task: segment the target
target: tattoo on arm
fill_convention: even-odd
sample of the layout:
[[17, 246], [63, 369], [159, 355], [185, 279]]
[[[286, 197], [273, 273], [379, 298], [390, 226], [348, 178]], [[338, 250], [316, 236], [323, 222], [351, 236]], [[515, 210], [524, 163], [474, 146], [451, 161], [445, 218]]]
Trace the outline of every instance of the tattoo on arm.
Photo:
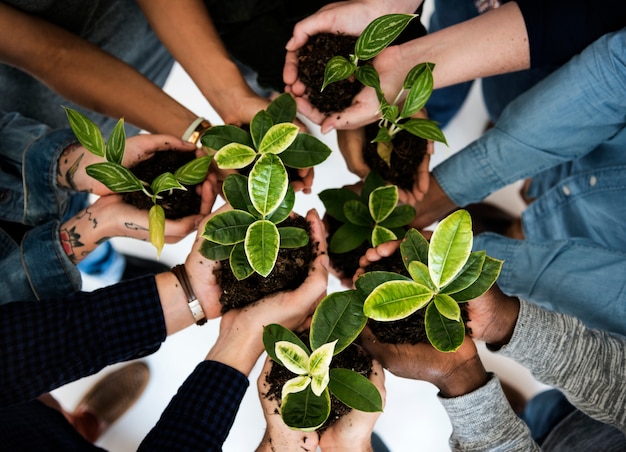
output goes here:
[[74, 155], [79, 146], [75, 144], [67, 147], [61, 154], [57, 167], [57, 178], [60, 185], [71, 190], [78, 191], [78, 189], [75, 184], [74, 179], [79, 167], [80, 163], [84, 156], [84, 152], [82, 152], [76, 156]]
[[78, 250], [80, 255], [82, 253], [77, 249], [85, 245], [80, 240], [80, 234], [77, 233], [74, 226], [69, 229], [64, 228], [59, 231], [60, 240], [63, 248], [67, 255], [74, 264], [77, 264], [82, 258], [78, 259], [77, 252]]

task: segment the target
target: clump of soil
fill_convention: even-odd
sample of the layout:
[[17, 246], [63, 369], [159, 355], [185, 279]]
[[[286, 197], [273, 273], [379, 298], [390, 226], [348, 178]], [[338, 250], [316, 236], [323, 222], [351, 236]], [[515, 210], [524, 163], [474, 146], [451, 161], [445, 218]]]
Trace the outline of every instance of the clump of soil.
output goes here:
[[[328, 251], [331, 266], [340, 277], [352, 278], [359, 266], [359, 260], [370, 247], [369, 242], [365, 241], [363, 243], [353, 250], [343, 253], [339, 253]], [[327, 214], [324, 218], [329, 240], [342, 224], [340, 221]]]
[[[307, 276], [312, 262], [316, 256], [319, 243], [310, 240], [306, 246], [298, 248], [284, 248], [279, 250], [278, 257], [274, 268], [267, 278], [255, 273], [245, 279], [240, 281], [234, 276], [227, 260], [222, 262], [222, 268], [216, 271], [217, 282], [223, 290], [220, 299], [223, 314], [231, 309], [243, 307], [268, 295], [285, 290], [293, 290], [300, 286]], [[280, 226], [293, 226], [305, 229], [310, 236], [311, 231], [309, 222], [303, 217], [295, 216], [289, 218], [280, 224]]]
[[327, 114], [342, 111], [351, 105], [354, 98], [364, 86], [352, 76], [344, 80], [329, 84], [322, 92], [321, 90], [323, 83], [326, 64], [333, 56], [342, 56], [347, 58], [353, 53], [357, 38], [353, 36], [324, 33], [311, 36], [306, 45], [300, 49], [298, 59], [298, 78], [307, 86], [306, 94], [310, 103], [323, 113]]
[[417, 169], [427, 153], [427, 140], [416, 136], [403, 130], [394, 136], [392, 143], [394, 148], [391, 157], [389, 165], [381, 159], [377, 152], [377, 143], [371, 143], [378, 131], [378, 126], [376, 122], [367, 126], [365, 130], [366, 136], [366, 145], [363, 151], [364, 160], [371, 170], [377, 171], [385, 180], [405, 190], [412, 190], [414, 183]]
[[[179, 168], [195, 158], [195, 154], [191, 152], [167, 151], [157, 151], [152, 158], [140, 162], [129, 170], [142, 181], [150, 183], [158, 176], [166, 172], [174, 173]], [[157, 203], [163, 207], [167, 219], [177, 219], [199, 213], [202, 198], [196, 193], [195, 186], [184, 185], [187, 190], [176, 189], [169, 193], [165, 192], [158, 195], [163, 199], [158, 199]], [[123, 201], [143, 210], [149, 210], [153, 205], [152, 200], [141, 191], [122, 193]]]
[[[367, 378], [371, 375], [372, 369], [372, 358], [359, 344], [353, 343], [340, 353], [333, 357], [330, 367], [349, 369], [359, 373]], [[280, 405], [282, 388], [285, 383], [295, 375], [286, 368], [272, 361], [271, 369], [266, 378], [268, 390], [263, 396], [272, 400], [278, 400]], [[343, 416], [349, 413], [353, 409], [340, 402], [337, 398], [331, 394], [331, 408], [329, 417], [326, 421], [317, 431], [320, 434], [331, 426]], [[297, 336], [306, 344], [309, 345], [309, 331], [304, 331]]]

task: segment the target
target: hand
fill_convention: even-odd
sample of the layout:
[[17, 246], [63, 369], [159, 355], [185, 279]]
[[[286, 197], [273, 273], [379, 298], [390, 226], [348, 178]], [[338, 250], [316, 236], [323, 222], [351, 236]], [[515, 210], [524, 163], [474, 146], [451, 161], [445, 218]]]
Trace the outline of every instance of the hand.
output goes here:
[[370, 171], [370, 169], [365, 162], [363, 156], [363, 150], [366, 144], [365, 141], [365, 129], [363, 128], [353, 130], [338, 130], [337, 135], [338, 147], [343, 156], [349, 171], [361, 178], [364, 179]]
[[469, 318], [467, 326], [471, 331], [471, 336], [475, 339], [484, 341], [492, 347], [498, 348], [508, 343], [513, 333], [519, 313], [520, 305], [518, 298], [505, 295], [496, 284], [483, 295], [467, 303], [467, 311]]
[[[421, 181], [427, 175], [423, 173], [422, 166], [418, 171], [421, 176], [411, 191], [399, 190], [399, 202], [411, 205], [416, 209], [416, 215], [411, 224], [412, 227], [420, 230], [427, 227], [435, 222], [440, 220], [458, 207], [446, 194], [432, 174], [428, 172], [428, 182]], [[416, 186], [419, 184], [426, 184], [423, 186]], [[423, 191], [425, 186], [427, 190]]]

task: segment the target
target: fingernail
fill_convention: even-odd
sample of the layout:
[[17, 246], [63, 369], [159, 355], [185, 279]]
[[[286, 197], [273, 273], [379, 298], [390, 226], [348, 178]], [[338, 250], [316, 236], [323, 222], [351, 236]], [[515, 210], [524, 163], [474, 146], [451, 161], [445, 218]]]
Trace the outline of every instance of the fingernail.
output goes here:
[[291, 46], [292, 46], [294, 41], [294, 37], [292, 37], [287, 43], [285, 47], [288, 50], [290, 50]]

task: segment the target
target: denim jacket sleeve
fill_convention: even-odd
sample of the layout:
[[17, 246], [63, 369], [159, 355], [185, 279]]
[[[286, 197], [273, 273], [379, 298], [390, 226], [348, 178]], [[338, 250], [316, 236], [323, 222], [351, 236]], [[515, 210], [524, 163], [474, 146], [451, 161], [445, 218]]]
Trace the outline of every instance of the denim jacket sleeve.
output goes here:
[[65, 148], [77, 140], [70, 129], [52, 130], [45, 125], [15, 113], [0, 112], [0, 219], [34, 226], [50, 220], [62, 218], [68, 206], [71, 193], [58, 187], [56, 183], [57, 160]]
[[626, 46], [626, 28], [599, 39], [565, 65], [514, 101], [506, 108], [496, 126], [480, 138], [447, 159], [433, 169], [433, 175], [451, 200], [460, 206], [479, 201], [500, 188], [588, 154], [600, 145], [615, 136], [625, 125], [624, 112], [626, 108], [626, 54], [622, 51]]

